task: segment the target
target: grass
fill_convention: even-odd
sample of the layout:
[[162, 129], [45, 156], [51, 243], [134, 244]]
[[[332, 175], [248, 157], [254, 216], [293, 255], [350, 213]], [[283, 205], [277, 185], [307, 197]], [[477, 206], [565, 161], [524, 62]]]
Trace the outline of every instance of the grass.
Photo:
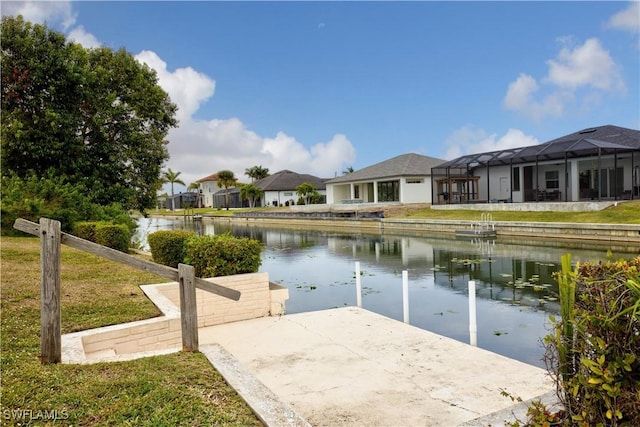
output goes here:
[[[600, 211], [588, 212], [547, 212], [527, 211], [523, 212], [513, 211], [491, 211], [493, 221], [545, 222], [597, 223], [634, 224], [640, 224], [640, 201], [626, 201]], [[392, 211], [391, 217], [400, 218], [431, 219], [456, 220], [480, 220], [481, 211], [466, 210], [437, 210], [424, 207], [420, 208]]]
[[[83, 365], [42, 365], [38, 359], [40, 342], [40, 306], [39, 239], [28, 237], [3, 237], [1, 243], [2, 271], [0, 361], [2, 372], [2, 398], [0, 414], [3, 425], [23, 425], [31, 422], [40, 425], [127, 425], [144, 426], [203, 425], [255, 426], [262, 425], [246, 404], [200, 353], [179, 353], [124, 362]], [[63, 333], [154, 317], [160, 314], [157, 309], [143, 294], [138, 285], [165, 281], [157, 276], [63, 246], [61, 298]], [[58, 416], [57, 422], [49, 418]]]

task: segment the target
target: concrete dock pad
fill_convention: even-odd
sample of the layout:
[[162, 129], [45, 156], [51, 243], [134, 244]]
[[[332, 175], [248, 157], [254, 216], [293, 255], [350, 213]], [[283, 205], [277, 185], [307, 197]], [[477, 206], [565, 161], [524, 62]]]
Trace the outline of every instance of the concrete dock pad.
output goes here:
[[509, 407], [514, 403], [500, 394], [502, 390], [526, 400], [553, 391], [553, 385], [543, 369], [450, 339], [359, 308], [346, 307], [337, 309], [257, 319], [203, 328], [199, 330], [200, 345], [218, 343], [271, 391], [314, 426], [455, 426]]

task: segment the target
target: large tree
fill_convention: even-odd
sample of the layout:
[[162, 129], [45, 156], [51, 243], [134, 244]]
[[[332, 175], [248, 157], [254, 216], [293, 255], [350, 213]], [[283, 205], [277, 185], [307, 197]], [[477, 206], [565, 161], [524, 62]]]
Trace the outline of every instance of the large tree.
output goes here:
[[1, 90], [2, 174], [12, 172], [21, 177], [53, 173], [85, 186], [92, 200], [102, 205], [117, 202], [126, 207], [144, 209], [154, 206], [157, 191], [160, 187], [162, 165], [169, 158], [165, 138], [170, 128], [176, 126], [175, 113], [176, 107], [158, 85], [156, 73], [123, 49], [116, 51], [103, 47], [90, 50], [66, 40], [63, 35], [44, 26], [26, 22], [21, 18], [3, 17], [1, 31]]
[[229, 196], [228, 189], [236, 184], [237, 180], [233, 171], [227, 170], [222, 170], [216, 173], [218, 178], [217, 183], [218, 187], [225, 189], [225, 198], [226, 210], [230, 209], [229, 208]]

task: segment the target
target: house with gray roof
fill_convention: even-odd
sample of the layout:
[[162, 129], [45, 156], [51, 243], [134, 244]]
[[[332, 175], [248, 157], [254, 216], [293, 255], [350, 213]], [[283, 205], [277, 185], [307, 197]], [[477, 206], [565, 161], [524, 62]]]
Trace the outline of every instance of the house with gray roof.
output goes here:
[[432, 171], [436, 186], [433, 204], [447, 204], [479, 202], [564, 202], [594, 200], [619, 200], [640, 198], [640, 131], [611, 125], [605, 125], [586, 129], [537, 145], [462, 156], [437, 166]]
[[288, 170], [282, 170], [253, 183], [264, 191], [264, 195], [261, 201], [261, 206], [283, 206], [289, 204], [297, 204], [299, 198], [297, 194], [297, 187], [304, 183], [308, 183], [314, 186], [320, 195], [326, 198], [326, 180], [309, 174], [301, 174]]
[[327, 181], [326, 186], [327, 204], [352, 203], [379, 203], [388, 202], [411, 203], [431, 203], [432, 193], [431, 169], [445, 162], [445, 160], [413, 153], [401, 155]]

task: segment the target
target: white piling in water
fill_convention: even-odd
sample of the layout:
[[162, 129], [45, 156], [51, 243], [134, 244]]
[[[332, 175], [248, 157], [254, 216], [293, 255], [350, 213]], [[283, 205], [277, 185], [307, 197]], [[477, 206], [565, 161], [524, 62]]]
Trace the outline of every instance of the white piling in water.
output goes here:
[[355, 265], [356, 287], [356, 289], [357, 307], [362, 308], [362, 288], [361, 283], [360, 262], [356, 260]]
[[403, 287], [403, 315], [404, 323], [409, 323], [409, 307], [408, 284], [408, 271], [404, 270], [402, 273]]
[[477, 346], [477, 337], [476, 304], [476, 290], [475, 281], [468, 281], [469, 305], [469, 323], [470, 341], [470, 345]]

